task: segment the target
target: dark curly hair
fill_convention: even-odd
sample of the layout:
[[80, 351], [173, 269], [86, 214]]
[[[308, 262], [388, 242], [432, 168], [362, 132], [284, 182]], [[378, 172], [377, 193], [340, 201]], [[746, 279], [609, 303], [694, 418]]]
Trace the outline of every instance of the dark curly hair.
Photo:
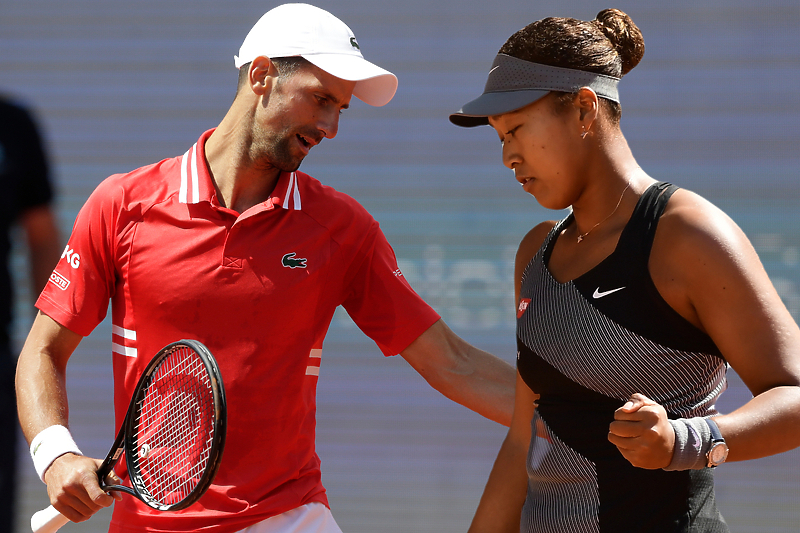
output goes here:
[[[571, 18], [550, 17], [532, 23], [512, 35], [498, 52], [524, 60], [548, 65], [588, 71], [621, 78], [637, 65], [643, 57], [645, 48], [642, 33], [628, 15], [618, 9], [605, 9], [592, 21], [583, 21]], [[621, 114], [620, 104], [602, 98], [603, 105], [607, 107], [612, 121], [618, 124]], [[558, 92], [560, 105], [571, 101], [575, 95]]]

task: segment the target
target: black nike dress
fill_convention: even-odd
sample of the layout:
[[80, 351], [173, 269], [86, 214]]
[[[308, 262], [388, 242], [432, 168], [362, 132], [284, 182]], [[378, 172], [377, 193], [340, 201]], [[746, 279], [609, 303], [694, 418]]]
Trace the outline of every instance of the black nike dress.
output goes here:
[[715, 506], [712, 469], [673, 472], [634, 468], [606, 438], [615, 412], [633, 393], [640, 392], [664, 406], [670, 418], [716, 415], [715, 402], [726, 386], [726, 362], [711, 339], [675, 312], [660, 296], [649, 274], [648, 262], [657, 223], [676, 186], [658, 182], [642, 195], [612, 254], [589, 272], [567, 283], [558, 283], [546, 268], [554, 244], [564, 228], [572, 222], [572, 214], [555, 226], [523, 273], [517, 329], [518, 371], [527, 384], [540, 397], [532, 425], [532, 435], [527, 464], [529, 483], [521, 521], [522, 533], [728, 532], [727, 526]]

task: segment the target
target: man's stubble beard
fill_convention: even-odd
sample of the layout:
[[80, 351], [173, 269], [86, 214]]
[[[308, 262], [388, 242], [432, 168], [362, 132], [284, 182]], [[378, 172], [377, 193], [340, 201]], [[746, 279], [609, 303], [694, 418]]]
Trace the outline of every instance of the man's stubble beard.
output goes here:
[[262, 131], [260, 136], [260, 141], [254, 146], [253, 153], [253, 158], [257, 166], [266, 168], [273, 167], [285, 172], [294, 172], [299, 168], [305, 156], [299, 156], [292, 155], [291, 145], [295, 142], [295, 133], [287, 130], [277, 133], [267, 134]]

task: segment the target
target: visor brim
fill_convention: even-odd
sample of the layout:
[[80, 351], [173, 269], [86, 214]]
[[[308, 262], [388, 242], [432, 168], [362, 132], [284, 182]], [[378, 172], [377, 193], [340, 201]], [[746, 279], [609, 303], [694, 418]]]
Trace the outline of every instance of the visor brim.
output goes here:
[[490, 92], [486, 93], [464, 105], [459, 111], [449, 116], [450, 121], [457, 126], [466, 127], [473, 127], [489, 124], [488, 117], [504, 114], [520, 109], [540, 99], [552, 91], [544, 89], [525, 89], [523, 90]]

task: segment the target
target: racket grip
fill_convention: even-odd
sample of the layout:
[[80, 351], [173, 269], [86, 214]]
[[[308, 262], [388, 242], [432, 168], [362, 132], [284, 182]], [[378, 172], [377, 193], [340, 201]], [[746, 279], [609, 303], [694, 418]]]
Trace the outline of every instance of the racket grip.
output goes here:
[[54, 533], [64, 525], [70, 521], [60, 513], [51, 505], [47, 508], [37, 512], [31, 517], [31, 528], [34, 533]]

